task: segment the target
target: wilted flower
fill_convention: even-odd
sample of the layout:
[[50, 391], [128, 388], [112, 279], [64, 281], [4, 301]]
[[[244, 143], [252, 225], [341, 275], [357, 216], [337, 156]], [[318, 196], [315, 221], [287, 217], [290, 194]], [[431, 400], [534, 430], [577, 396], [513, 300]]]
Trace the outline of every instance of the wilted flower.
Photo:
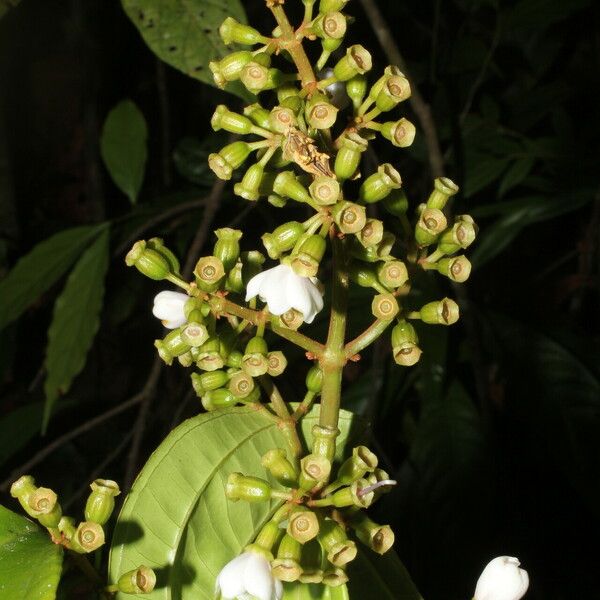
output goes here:
[[303, 314], [305, 323], [311, 323], [316, 315], [323, 307], [323, 300], [322, 295], [316, 284], [317, 278], [298, 276], [290, 266], [282, 264], [257, 274], [247, 284], [246, 301], [259, 295], [262, 300], [266, 302], [270, 312], [275, 315], [282, 315], [291, 309], [295, 309]]
[[523, 597], [527, 590], [529, 585], [529, 577], [527, 571], [519, 568], [520, 562], [516, 557], [501, 556], [492, 560], [485, 568], [479, 578], [475, 591], [474, 600], [519, 600]]
[[264, 555], [256, 551], [247, 550], [232, 560], [222, 569], [217, 578], [216, 589], [220, 593], [223, 600], [228, 600], [252, 598], [259, 600], [281, 600], [283, 593], [282, 582], [272, 576], [270, 563]]
[[154, 297], [153, 315], [161, 320], [164, 326], [169, 329], [174, 329], [183, 325], [187, 322], [184, 312], [184, 305], [190, 299], [187, 295], [182, 293], [171, 291], [162, 291]]

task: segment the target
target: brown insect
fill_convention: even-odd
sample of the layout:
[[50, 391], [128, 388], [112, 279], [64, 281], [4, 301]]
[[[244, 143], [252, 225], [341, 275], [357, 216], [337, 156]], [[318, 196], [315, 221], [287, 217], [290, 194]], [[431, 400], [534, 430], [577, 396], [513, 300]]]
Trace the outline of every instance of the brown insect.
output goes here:
[[315, 176], [320, 176], [335, 177], [331, 169], [329, 162], [330, 157], [326, 154], [319, 151], [314, 140], [296, 128], [290, 127], [287, 134], [287, 138], [283, 148], [283, 153], [285, 157], [293, 161], [305, 171]]

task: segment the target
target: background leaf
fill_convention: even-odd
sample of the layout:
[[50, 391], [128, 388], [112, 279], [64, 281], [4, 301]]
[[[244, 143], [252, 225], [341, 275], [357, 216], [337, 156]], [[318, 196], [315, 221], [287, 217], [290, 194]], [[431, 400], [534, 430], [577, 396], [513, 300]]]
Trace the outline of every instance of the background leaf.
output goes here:
[[[207, 64], [213, 60], [219, 60], [232, 51], [223, 44], [217, 30], [228, 15], [242, 22], [247, 22], [242, 3], [238, 0], [213, 0], [209, 2], [202, 0], [170, 0], [166, 3], [162, 0], [122, 0], [123, 8], [140, 32], [146, 43], [159, 58], [189, 76], [214, 86], [214, 80]], [[251, 95], [238, 83], [227, 85], [227, 90], [246, 99]]]
[[0, 330], [17, 318], [68, 269], [89, 243], [101, 230], [104, 226], [95, 225], [72, 228], [58, 233], [38, 244], [27, 254], [19, 260], [15, 266], [0, 283]]
[[109, 260], [109, 228], [106, 227], [91, 246], [85, 252], [71, 273], [63, 291], [55, 303], [53, 319], [48, 332], [48, 342], [46, 363], [47, 375], [44, 387], [46, 398], [43, 421], [43, 430], [46, 426], [54, 403], [59, 396], [67, 392], [73, 379], [83, 368], [86, 356], [98, 328], [100, 312], [102, 306], [104, 290], [104, 280]]
[[52, 543], [47, 533], [27, 519], [5, 508], [0, 505], [0, 598], [7, 600], [54, 600], [61, 572], [62, 558], [63, 554], [62, 547]]
[[145, 118], [135, 103], [130, 100], [124, 100], [115, 106], [109, 113], [104, 124], [100, 141], [102, 158], [114, 182], [127, 196], [132, 204], [136, 203], [143, 182], [147, 155], [147, 144], [148, 132]]

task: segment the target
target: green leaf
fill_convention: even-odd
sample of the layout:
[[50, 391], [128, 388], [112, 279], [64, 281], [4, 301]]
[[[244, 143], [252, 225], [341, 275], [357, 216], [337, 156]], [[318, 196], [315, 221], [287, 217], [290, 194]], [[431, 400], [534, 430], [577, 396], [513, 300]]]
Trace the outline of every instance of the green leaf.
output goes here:
[[514, 162], [507, 171], [501, 181], [498, 191], [498, 197], [501, 198], [509, 191], [520, 184], [530, 173], [535, 163], [535, 158], [531, 157], [525, 157]]
[[0, 18], [4, 16], [10, 9], [15, 7], [19, 4], [21, 0], [0, 0]]
[[0, 597], [4, 600], [54, 600], [61, 572], [63, 554], [62, 547], [52, 543], [47, 533], [41, 530], [38, 526], [27, 519], [5, 508], [0, 505]]
[[129, 199], [132, 204], [136, 203], [143, 182], [147, 157], [147, 145], [148, 131], [145, 118], [135, 103], [130, 100], [124, 100], [115, 106], [109, 113], [105, 121], [102, 132], [100, 142], [102, 158], [115, 184]]
[[54, 309], [53, 319], [48, 332], [48, 342], [46, 362], [47, 375], [44, 387], [46, 398], [43, 421], [43, 430], [46, 427], [54, 404], [57, 398], [68, 391], [73, 380], [84, 367], [86, 356], [99, 326], [99, 318], [103, 300], [105, 276], [109, 261], [109, 228], [105, 227], [94, 243], [86, 251], [76, 265], [69, 277], [63, 291], [56, 301]]
[[469, 198], [492, 183], [497, 180], [508, 164], [510, 159], [504, 158], [488, 157], [480, 154], [476, 160], [469, 161], [464, 186], [464, 197]]
[[[252, 541], [261, 526], [268, 520], [277, 504], [232, 502], [225, 497], [225, 484], [230, 473], [237, 472], [268, 478], [260, 463], [260, 457], [272, 447], [285, 447], [285, 441], [275, 423], [248, 407], [203, 414], [190, 419], [173, 431], [152, 455], [140, 474], [125, 502], [116, 526], [110, 558], [110, 577], [114, 581], [123, 573], [141, 564], [157, 569], [159, 573], [157, 587], [148, 597], [152, 599], [212, 600], [215, 580], [222, 567]], [[349, 436], [354, 440], [363, 432], [364, 426], [347, 411], [342, 411], [340, 418], [339, 459]], [[318, 422], [318, 408], [314, 408], [302, 421], [302, 432], [306, 439], [310, 439], [311, 427]]]
[[[210, 85], [215, 86], [211, 71], [207, 68], [210, 61], [219, 60], [231, 52], [223, 43], [217, 30], [228, 15], [243, 23], [247, 21], [242, 3], [238, 0], [176, 0], [121, 0], [124, 10], [140, 32], [148, 46], [159, 58], [187, 75]], [[236, 82], [232, 85], [228, 85], [227, 90], [247, 100], [251, 96], [240, 83]]]
[[104, 226], [93, 225], [73, 228], [62, 231], [36, 245], [29, 253], [20, 259], [9, 273], [0, 283], [0, 330], [20, 316], [32, 303], [63, 275], [93, 238], [101, 231]]
[[208, 157], [210, 153], [215, 152], [227, 143], [227, 139], [221, 133], [208, 135], [202, 140], [191, 137], [186, 137], [179, 141], [173, 153], [174, 166], [181, 176], [196, 185], [206, 187], [210, 187], [214, 182], [215, 176], [208, 166]]

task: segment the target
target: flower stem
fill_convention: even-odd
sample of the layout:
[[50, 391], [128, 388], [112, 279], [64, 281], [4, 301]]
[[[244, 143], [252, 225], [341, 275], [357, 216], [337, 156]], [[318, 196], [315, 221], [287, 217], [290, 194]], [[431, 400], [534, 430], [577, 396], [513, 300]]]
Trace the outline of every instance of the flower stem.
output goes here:
[[347, 358], [349, 359], [363, 350], [380, 337], [387, 328], [394, 320], [389, 320], [377, 319], [362, 333], [353, 340], [347, 343], [345, 349]]

